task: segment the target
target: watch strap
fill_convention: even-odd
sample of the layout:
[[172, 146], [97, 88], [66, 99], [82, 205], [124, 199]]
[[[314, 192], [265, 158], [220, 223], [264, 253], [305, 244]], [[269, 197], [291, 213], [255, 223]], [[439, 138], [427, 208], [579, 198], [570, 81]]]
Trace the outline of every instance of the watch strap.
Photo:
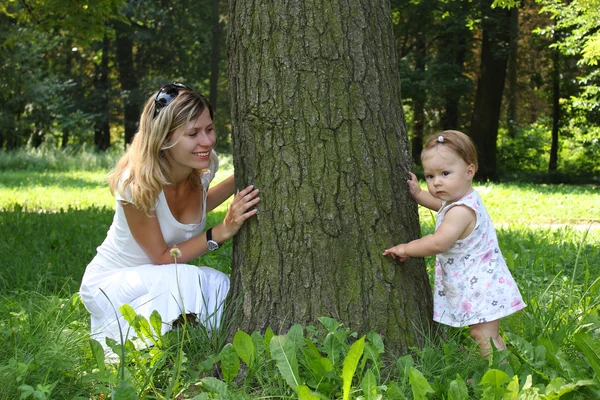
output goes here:
[[212, 235], [212, 228], [209, 228], [206, 232], [207, 245], [207, 249], [210, 251], [213, 251], [218, 249], [219, 247], [219, 245], [217, 241], [213, 240]]

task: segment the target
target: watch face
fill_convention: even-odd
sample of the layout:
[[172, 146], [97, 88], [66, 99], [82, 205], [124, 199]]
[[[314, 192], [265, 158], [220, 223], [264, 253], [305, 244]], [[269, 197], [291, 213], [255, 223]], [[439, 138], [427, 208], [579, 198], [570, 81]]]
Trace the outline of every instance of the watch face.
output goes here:
[[209, 251], [211, 251], [215, 250], [219, 248], [219, 246], [217, 242], [213, 240], [208, 240], [207, 243], [207, 247]]

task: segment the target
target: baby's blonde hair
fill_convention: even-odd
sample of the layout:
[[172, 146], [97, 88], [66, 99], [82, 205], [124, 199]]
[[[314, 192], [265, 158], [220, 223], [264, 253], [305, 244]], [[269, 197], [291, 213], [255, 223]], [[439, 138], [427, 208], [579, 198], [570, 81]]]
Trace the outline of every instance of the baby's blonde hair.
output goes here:
[[444, 146], [456, 154], [468, 164], [466, 165], [473, 164], [475, 173], [478, 169], [478, 161], [476, 148], [470, 137], [460, 131], [454, 130], [446, 130], [427, 137], [421, 154], [421, 159], [426, 151], [433, 149], [439, 146]]
[[[110, 190], [113, 195], [118, 192], [121, 196], [125, 198], [125, 188], [131, 188], [132, 203], [139, 209], [148, 213], [153, 210], [159, 195], [164, 186], [173, 184], [170, 165], [163, 151], [173, 147], [176, 143], [170, 142], [173, 132], [195, 120], [208, 108], [212, 120], [214, 116], [212, 107], [204, 95], [192, 90], [181, 88], [176, 98], [167, 106], [163, 107], [155, 117], [155, 92], [147, 101], [141, 115], [139, 128], [127, 150], [107, 177]], [[198, 170], [190, 175], [190, 181], [194, 187], [202, 186], [200, 178], [203, 171]], [[123, 174], [128, 170], [128, 176], [122, 180]]]

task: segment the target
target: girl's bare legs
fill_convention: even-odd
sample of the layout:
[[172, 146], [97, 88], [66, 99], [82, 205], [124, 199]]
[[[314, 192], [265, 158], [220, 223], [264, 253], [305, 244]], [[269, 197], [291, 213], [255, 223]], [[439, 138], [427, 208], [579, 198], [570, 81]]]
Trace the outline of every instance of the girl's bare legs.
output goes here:
[[477, 343], [480, 349], [481, 356], [485, 359], [488, 359], [491, 351], [490, 338], [492, 339], [495, 347], [499, 350], [506, 350], [506, 345], [499, 333], [499, 320], [487, 322], [478, 324], [470, 325], [470, 335]]

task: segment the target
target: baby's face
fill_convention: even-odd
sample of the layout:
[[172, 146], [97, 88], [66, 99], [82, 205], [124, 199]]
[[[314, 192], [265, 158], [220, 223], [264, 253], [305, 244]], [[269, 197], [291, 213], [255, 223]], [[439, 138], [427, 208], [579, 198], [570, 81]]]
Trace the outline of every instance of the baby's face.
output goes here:
[[472, 180], [474, 173], [474, 168], [473, 164], [468, 164], [460, 157], [455, 153], [443, 146], [437, 146], [422, 153], [422, 163], [429, 192], [435, 197], [443, 201], [453, 202], [461, 198], [472, 190]]

